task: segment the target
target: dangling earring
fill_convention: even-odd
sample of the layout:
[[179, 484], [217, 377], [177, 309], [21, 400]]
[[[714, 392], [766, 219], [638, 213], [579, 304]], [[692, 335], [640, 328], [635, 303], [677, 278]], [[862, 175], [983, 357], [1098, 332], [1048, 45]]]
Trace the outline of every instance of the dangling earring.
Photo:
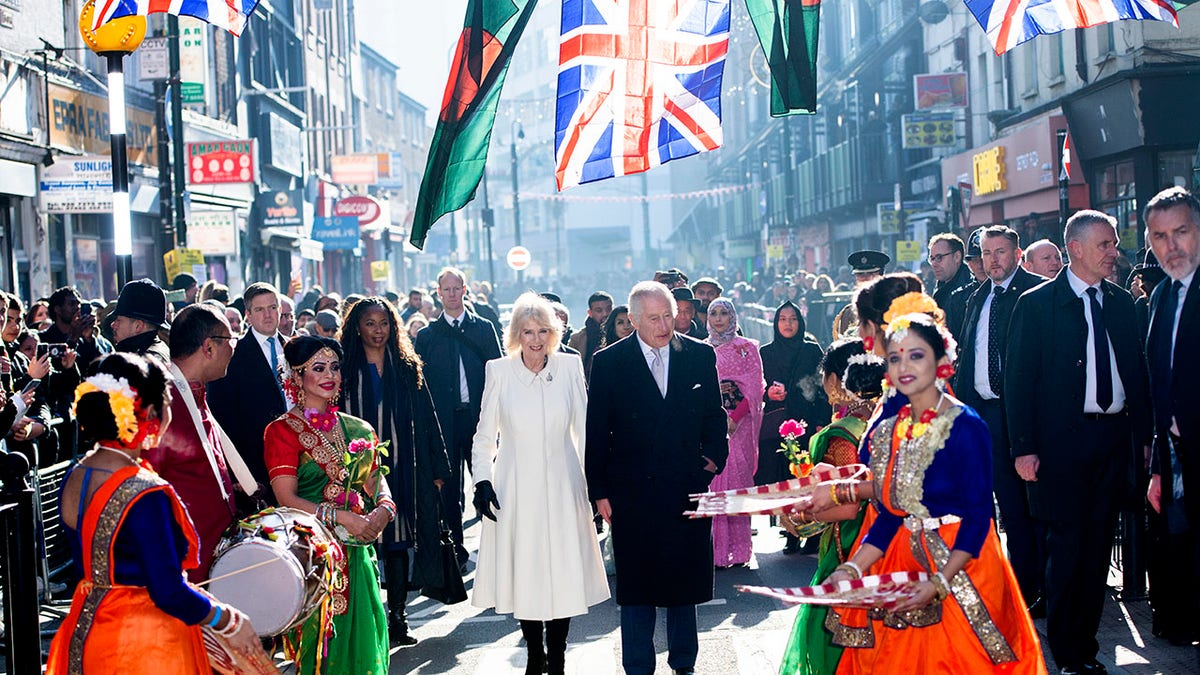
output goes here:
[[873, 336], [868, 336], [863, 338], [862, 337], [863, 346], [866, 353], [870, 354], [874, 352], [874, 343], [875, 341]]
[[331, 406], [336, 406], [340, 398], [340, 394], [341, 392], [340, 387], [330, 399], [328, 405]]
[[951, 378], [956, 373], [953, 365], [947, 363], [938, 366], [936, 372], [937, 380], [945, 381]]

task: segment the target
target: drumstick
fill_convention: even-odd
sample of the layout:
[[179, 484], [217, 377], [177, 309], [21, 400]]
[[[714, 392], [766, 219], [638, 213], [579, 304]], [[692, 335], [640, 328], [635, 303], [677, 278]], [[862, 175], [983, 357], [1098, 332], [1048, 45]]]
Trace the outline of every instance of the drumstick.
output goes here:
[[271, 558], [238, 570], [234, 571], [200, 582], [196, 585], [201, 587], [206, 586], [216, 581], [221, 580], [268, 565], [274, 562], [282, 562], [283, 558]]

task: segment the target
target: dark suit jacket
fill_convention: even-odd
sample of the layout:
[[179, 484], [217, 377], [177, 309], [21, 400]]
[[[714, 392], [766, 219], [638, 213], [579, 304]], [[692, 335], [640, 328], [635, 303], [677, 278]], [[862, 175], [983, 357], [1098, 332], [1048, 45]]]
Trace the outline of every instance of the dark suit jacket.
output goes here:
[[249, 333], [239, 340], [229, 364], [226, 377], [209, 383], [207, 390], [207, 400], [210, 410], [232, 441], [256, 480], [265, 490], [263, 496], [268, 502], [275, 503], [264, 459], [264, 432], [267, 425], [286, 412], [277, 377], [254, 335]]
[[[1121, 498], [1113, 493], [1129, 486], [1088, 484], [1085, 470], [1096, 458], [1097, 449], [1079, 443], [1079, 431], [1084, 423], [1088, 333], [1082, 303], [1072, 290], [1065, 271], [1053, 279], [1042, 283], [1019, 297], [1010, 325], [1004, 372], [1004, 402], [1012, 458], [1036, 454], [1040, 461], [1037, 481], [1028, 484], [1032, 514], [1048, 520], [1068, 520], [1098, 499]], [[1137, 330], [1133, 300], [1127, 292], [1106, 280], [1101, 283], [1105, 322], [1125, 392], [1132, 433], [1127, 453], [1115, 460], [1123, 464], [1118, 474], [1127, 477], [1133, 465], [1134, 449], [1149, 444], [1151, 427], [1146, 369]]]
[[[1176, 336], [1170, 383], [1170, 404], [1181, 436], [1186, 442], [1184, 448], [1200, 449], [1200, 389], [1196, 383], [1200, 373], [1200, 352], [1195, 347], [1200, 344], [1200, 274], [1195, 274], [1187, 290]], [[1150, 472], [1163, 476], [1163, 499], [1170, 499], [1170, 459], [1166, 445], [1169, 420], [1158, 420], [1156, 415], [1154, 448]], [[1147, 345], [1153, 345], [1156, 338], [1155, 319], [1164, 294], [1171, 286], [1171, 279], [1159, 284], [1152, 293], [1150, 303], [1151, 311]], [[1189, 457], [1183, 457], [1185, 485], [1193, 490], [1200, 485], [1196, 461]], [[1147, 360], [1152, 374], [1159, 355], [1148, 347]], [[1190, 511], [1195, 512], [1194, 506], [1200, 506], [1200, 497], [1194, 496], [1187, 502]], [[1162, 405], [1161, 401], [1154, 401], [1155, 406]]]
[[618, 604], [668, 606], [704, 603], [713, 597], [713, 557], [710, 519], [688, 519], [682, 513], [695, 506], [687, 495], [706, 491], [714, 475], [704, 468], [707, 456], [721, 470], [728, 456], [727, 417], [721, 405], [715, 353], [708, 344], [678, 334], [670, 341], [666, 399], [659, 392], [635, 333], [595, 354], [589, 392], [585, 465], [590, 498], [611, 500]]
[[424, 376], [430, 390], [448, 453], [455, 451], [453, 442], [456, 412], [455, 408], [459, 405], [458, 390], [460, 375], [458, 365], [460, 355], [466, 373], [470, 409], [467, 413], [474, 422], [478, 420], [485, 378], [485, 362], [501, 356], [499, 336], [491, 323], [468, 311], [462, 314], [463, 333], [467, 340], [476, 346], [485, 359], [481, 360], [472, 349], [463, 345], [449, 332], [453, 329], [444, 316], [418, 332], [414, 346], [424, 365]]
[[[983, 305], [992, 289], [992, 282], [988, 282], [979, 285], [969, 297], [959, 339], [959, 356], [955, 379], [953, 383], [954, 391], [960, 400], [974, 408], [978, 408], [983, 402], [975, 387], [975, 366], [976, 334]], [[1003, 359], [1009, 339], [1009, 326], [1017, 300], [1022, 294], [1046, 280], [1042, 277], [1028, 272], [1019, 266], [1007, 290], [1001, 297], [993, 299], [993, 303], [997, 303], [997, 321], [1001, 329], [999, 336], [1002, 372], [1006, 363]], [[1003, 400], [1003, 391], [997, 393]]]
[[968, 265], [963, 262], [954, 276], [945, 283], [938, 283], [936, 290], [932, 293], [932, 297], [945, 314], [946, 323], [947, 327], [958, 342], [963, 342], [960, 333], [963, 327], [963, 319], [968, 295], [957, 291], [974, 283], [974, 279]]

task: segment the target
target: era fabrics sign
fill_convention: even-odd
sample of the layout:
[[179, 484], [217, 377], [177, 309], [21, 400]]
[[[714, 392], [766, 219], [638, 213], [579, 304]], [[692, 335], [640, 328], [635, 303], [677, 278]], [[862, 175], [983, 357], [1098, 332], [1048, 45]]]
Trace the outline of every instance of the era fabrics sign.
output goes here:
[[[49, 87], [51, 118], [50, 141], [53, 146], [94, 155], [109, 154], [111, 150], [109, 134], [108, 99], [51, 83]], [[153, 113], [129, 107], [127, 111], [127, 141], [129, 162], [146, 166], [157, 166], [157, 143]]]
[[188, 179], [191, 184], [241, 183], [255, 183], [254, 156], [254, 139], [248, 140], [230, 141], [196, 142], [187, 144], [187, 159]]
[[380, 217], [382, 209], [380, 204], [373, 197], [358, 195], [354, 195], [338, 200], [333, 209], [333, 216], [351, 216], [357, 218], [360, 226], [365, 226], [375, 221]]

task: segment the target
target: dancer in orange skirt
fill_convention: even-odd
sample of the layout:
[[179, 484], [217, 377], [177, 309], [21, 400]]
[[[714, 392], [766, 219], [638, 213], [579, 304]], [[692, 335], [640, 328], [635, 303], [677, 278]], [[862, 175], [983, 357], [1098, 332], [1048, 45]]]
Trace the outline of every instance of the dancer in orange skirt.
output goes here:
[[874, 476], [871, 483], [850, 482], [831, 485], [828, 503], [857, 502], [861, 497], [874, 498], [878, 514], [854, 555], [829, 576], [828, 583], [899, 571], [926, 572], [930, 579], [915, 585], [913, 596], [891, 610], [838, 610], [827, 623], [836, 643], [846, 647], [836, 672], [845, 675], [876, 672], [1045, 674], [1046, 669], [1037, 636], [1011, 568], [1002, 553], [992, 520], [991, 453], [987, 427], [973, 410], [945, 393], [941, 383], [953, 372], [954, 340], [925, 313], [891, 316], [889, 311], [886, 339], [888, 379], [897, 392], [884, 414], [874, 423], [862, 452]]
[[139, 459], [141, 451], [153, 446], [170, 421], [167, 376], [162, 367], [139, 356], [116, 353], [102, 359], [95, 374], [76, 389], [76, 411], [81, 437], [97, 445], [67, 478], [62, 498], [63, 522], [77, 537], [76, 557], [84, 576], [76, 588], [69, 613], [52, 641], [47, 668], [49, 674], [208, 675], [211, 671], [200, 626], [212, 626], [240, 656], [262, 651], [249, 621], [234, 608], [216, 602], [186, 582], [182, 572], [198, 564], [198, 539], [187, 513], [173, 489]]

